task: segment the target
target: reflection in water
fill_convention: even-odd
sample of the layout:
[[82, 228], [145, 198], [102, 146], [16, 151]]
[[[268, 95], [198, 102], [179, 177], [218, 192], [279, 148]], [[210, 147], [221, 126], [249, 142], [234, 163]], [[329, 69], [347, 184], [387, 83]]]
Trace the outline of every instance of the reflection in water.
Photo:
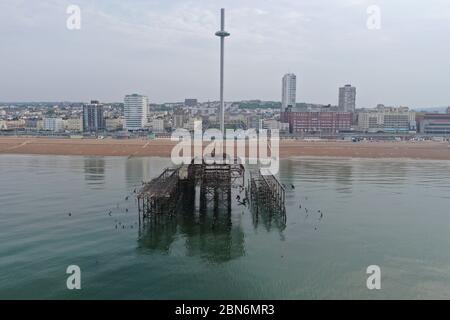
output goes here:
[[[365, 181], [384, 186], [393, 184], [397, 185], [407, 182], [410, 171], [408, 163], [400, 161], [383, 161], [383, 162], [372, 160], [367, 160], [367, 161], [359, 163], [360, 169], [359, 180]], [[395, 171], [395, 175], [391, 174]]]
[[96, 157], [85, 157], [84, 160], [84, 165], [85, 179], [88, 183], [89, 186], [96, 186], [103, 185], [105, 181], [105, 162], [104, 158]]
[[302, 159], [300, 160], [293, 160], [288, 162], [284, 169], [282, 174], [290, 177], [284, 181], [290, 184], [299, 180], [308, 182], [319, 181], [330, 184], [336, 181], [336, 191], [340, 193], [352, 193], [352, 175], [353, 165], [347, 161], [342, 161], [342, 163], [327, 163], [320, 159]]
[[[346, 194], [352, 194], [355, 180], [369, 182], [378, 185], [386, 185], [406, 183], [411, 173], [407, 162], [399, 161], [391, 161], [367, 160], [361, 161], [353, 159], [335, 159], [331, 160], [327, 159], [305, 158], [307, 159], [293, 159], [287, 162], [281, 169], [281, 175], [284, 176], [283, 182], [289, 184], [295, 181], [299, 182], [317, 183], [331, 185], [335, 186], [334, 190], [339, 193]], [[395, 181], [392, 176], [392, 172], [395, 172]]]
[[[180, 184], [180, 197], [174, 214], [155, 214], [143, 220], [138, 241], [139, 249], [146, 249], [157, 250], [165, 254], [169, 254], [177, 241], [184, 241], [183, 245], [186, 256], [197, 256], [215, 263], [221, 263], [236, 259], [245, 255], [245, 235], [241, 224], [243, 215], [251, 215], [255, 231], [260, 225], [268, 232], [278, 230], [284, 240], [283, 232], [286, 227], [286, 215], [268, 210], [251, 210], [248, 200], [249, 192], [238, 183], [225, 190], [196, 186], [191, 183]], [[248, 201], [239, 200], [244, 198]]]
[[220, 212], [217, 217], [213, 217], [205, 213], [199, 217], [195, 215], [178, 213], [176, 216], [165, 216], [154, 219], [150, 219], [140, 228], [139, 245], [139, 249], [146, 249], [157, 250], [165, 254], [169, 254], [171, 248], [175, 241], [180, 238], [184, 240], [184, 244], [187, 256], [198, 256], [211, 262], [216, 263], [223, 263], [240, 257], [245, 254], [245, 237], [240, 225], [233, 225], [229, 216]]
[[160, 174], [164, 168], [171, 166], [170, 160], [163, 158], [137, 157], [131, 157], [126, 160], [125, 166], [125, 170], [126, 182], [129, 187], [136, 185], [137, 182], [148, 181]]
[[254, 210], [252, 210], [252, 219], [254, 227], [256, 230], [261, 224], [268, 233], [276, 229], [282, 234], [286, 227], [287, 216], [279, 213], [263, 212], [257, 212]]
[[148, 158], [130, 158], [126, 160], [125, 169], [125, 174], [127, 183], [135, 183], [136, 181], [140, 181], [145, 180], [148, 175], [149, 177], [149, 163], [145, 160]]
[[239, 223], [234, 224], [232, 221], [232, 213], [225, 208], [214, 208], [202, 210], [196, 210], [195, 200], [195, 196], [186, 191], [180, 200], [176, 214], [172, 216], [168, 215], [163, 215], [147, 219], [140, 230], [139, 245], [140, 249], [147, 249], [158, 250], [168, 255], [174, 242], [180, 238], [184, 240], [184, 245], [187, 256], [198, 256], [211, 262], [216, 263], [223, 263], [240, 257], [245, 254], [244, 233]]

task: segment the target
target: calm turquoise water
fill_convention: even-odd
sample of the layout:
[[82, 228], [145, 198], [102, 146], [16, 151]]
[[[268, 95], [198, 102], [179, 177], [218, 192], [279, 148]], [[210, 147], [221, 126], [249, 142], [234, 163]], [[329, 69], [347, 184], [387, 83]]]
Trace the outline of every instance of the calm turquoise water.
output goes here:
[[[284, 160], [281, 165], [280, 179], [285, 185], [295, 184], [295, 190], [289, 189], [287, 195], [287, 225], [262, 217], [256, 222], [253, 215], [235, 203], [231, 217], [207, 218], [202, 224], [188, 208], [175, 219], [138, 229], [135, 199], [124, 200], [142, 181], [158, 175], [163, 168], [170, 165], [169, 160], [158, 158], [110, 158], [0, 155], [0, 298], [5, 299], [220, 299], [309, 299], [450, 298], [450, 162], [401, 160], [303, 159]], [[370, 292], [366, 287], [366, 267], [373, 264], [380, 265], [382, 273], [382, 290]], [[75, 264], [82, 269], [82, 291], [66, 290], [66, 267]], [[325, 214], [320, 221], [318, 210]]]

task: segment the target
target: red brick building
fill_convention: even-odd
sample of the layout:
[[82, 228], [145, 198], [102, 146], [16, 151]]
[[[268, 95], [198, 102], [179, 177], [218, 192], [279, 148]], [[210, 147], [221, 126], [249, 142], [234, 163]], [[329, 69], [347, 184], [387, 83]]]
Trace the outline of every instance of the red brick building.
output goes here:
[[349, 112], [318, 111], [316, 112], [286, 112], [282, 115], [282, 119], [288, 123], [289, 123], [290, 133], [296, 134], [305, 133], [317, 133], [334, 134], [344, 130], [350, 130], [352, 123], [353, 115]]

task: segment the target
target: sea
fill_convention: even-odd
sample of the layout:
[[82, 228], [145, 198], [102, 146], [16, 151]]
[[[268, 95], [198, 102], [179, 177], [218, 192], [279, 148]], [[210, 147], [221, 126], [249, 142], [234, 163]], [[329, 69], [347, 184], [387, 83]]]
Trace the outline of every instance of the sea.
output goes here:
[[[233, 189], [232, 212], [207, 213], [204, 217], [195, 209], [181, 204], [174, 215], [140, 224], [135, 191], [146, 181], [158, 176], [164, 168], [171, 166], [171, 159], [150, 157], [141, 158], [21, 155], [0, 155], [0, 299], [303, 299], [450, 299], [450, 161], [329, 158], [293, 158], [281, 160], [278, 178], [286, 187], [286, 214], [284, 218], [278, 213], [257, 212], [233, 199], [241, 189]], [[70, 266], [77, 266], [80, 271], [80, 290], [69, 290]], [[374, 265], [379, 271], [379, 289], [368, 286]]]

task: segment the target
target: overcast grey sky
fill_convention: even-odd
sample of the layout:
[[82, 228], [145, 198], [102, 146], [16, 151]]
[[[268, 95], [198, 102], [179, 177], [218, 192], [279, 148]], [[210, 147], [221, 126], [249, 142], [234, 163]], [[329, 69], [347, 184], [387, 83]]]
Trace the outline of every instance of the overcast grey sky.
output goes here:
[[[281, 100], [281, 76], [290, 71], [297, 75], [298, 86], [297, 101], [337, 104], [338, 87], [349, 82], [357, 87], [357, 107], [374, 107], [377, 103], [412, 106], [450, 106], [450, 0], [444, 0], [265, 0], [230, 0], [226, 1], [206, 0], [189, 1], [175, 0], [72, 0], [0, 0], [0, 101], [53, 101], [57, 100], [86, 101], [93, 99], [104, 101], [121, 101], [125, 94], [136, 92], [148, 95], [151, 102], [181, 101], [188, 97], [205, 100], [218, 98], [219, 61], [219, 39], [213, 35], [219, 28], [219, 8], [227, 8], [227, 29], [231, 34], [226, 43], [226, 100], [252, 99]], [[81, 30], [71, 31], [66, 28], [67, 8], [71, 3], [81, 7]], [[381, 30], [369, 30], [366, 25], [369, 16], [366, 11], [369, 5], [378, 5], [381, 10]]]

